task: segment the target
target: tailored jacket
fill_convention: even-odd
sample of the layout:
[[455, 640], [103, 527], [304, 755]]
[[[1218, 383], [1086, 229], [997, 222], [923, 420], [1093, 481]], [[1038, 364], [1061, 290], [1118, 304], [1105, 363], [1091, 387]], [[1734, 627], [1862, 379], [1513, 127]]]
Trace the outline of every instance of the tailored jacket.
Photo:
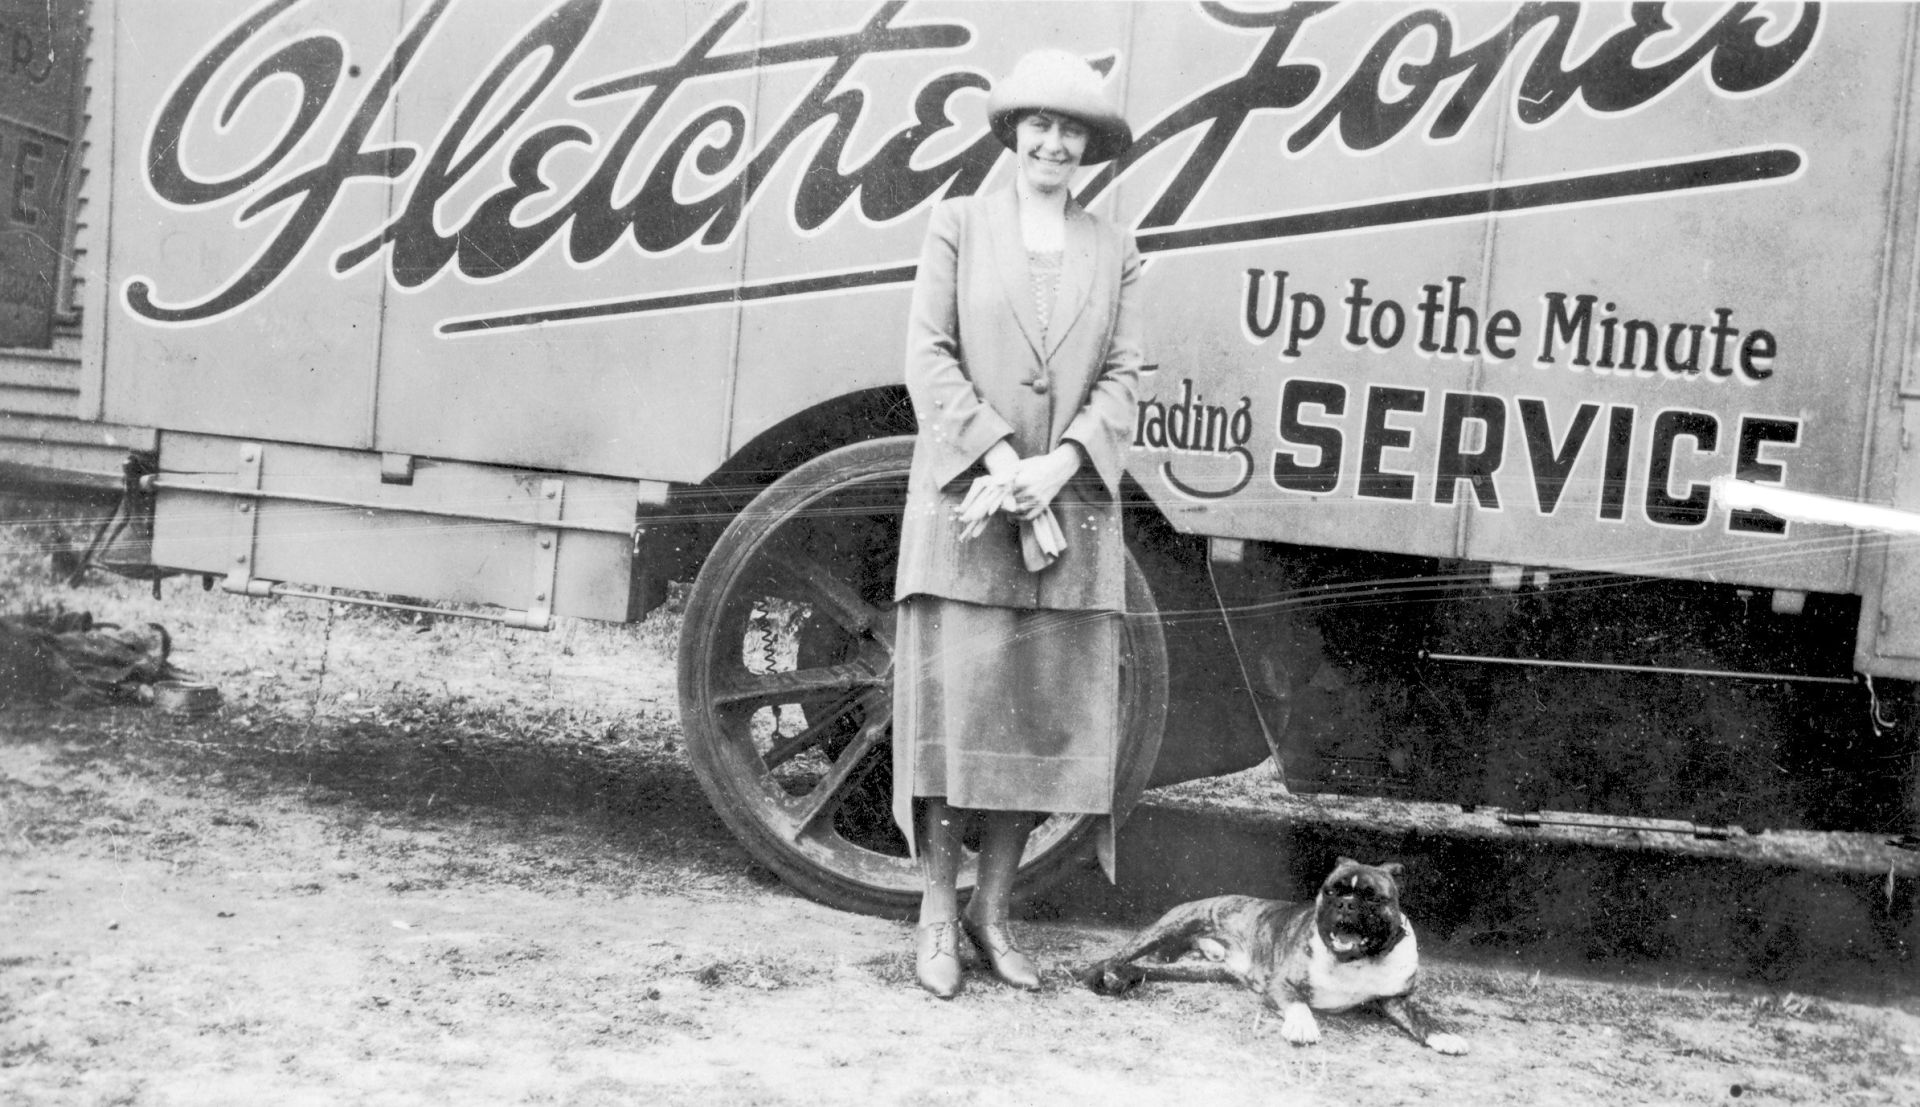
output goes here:
[[[1125, 610], [1125, 563], [1119, 483], [1134, 429], [1141, 350], [1138, 298], [1139, 255], [1131, 234], [1069, 202], [1056, 300], [1043, 338], [1013, 189], [939, 203], [933, 214], [916, 276], [905, 356], [905, 376], [918, 424], [895, 589], [896, 600], [918, 593], [1002, 607]], [[998, 513], [982, 534], [965, 541], [953, 512], [984, 468], [985, 451], [1005, 437], [1022, 458], [1046, 453], [1067, 439], [1079, 444], [1087, 461], [1052, 503], [1067, 549], [1050, 567], [1029, 573], [1022, 559], [1015, 517]]]

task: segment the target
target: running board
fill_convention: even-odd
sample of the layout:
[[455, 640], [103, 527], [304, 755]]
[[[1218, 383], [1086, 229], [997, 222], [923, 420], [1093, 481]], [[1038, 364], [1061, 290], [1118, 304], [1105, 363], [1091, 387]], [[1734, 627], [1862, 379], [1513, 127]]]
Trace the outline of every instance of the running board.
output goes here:
[[[1507, 842], [1535, 842], [1698, 857], [1822, 872], [1920, 878], [1920, 837], [1910, 834], [1776, 830], [1749, 832], [1739, 827], [1706, 827], [1682, 821], [1560, 812], [1514, 812], [1502, 808], [1343, 795], [1290, 793], [1273, 780], [1269, 769], [1153, 790], [1141, 803], [1185, 813], [1222, 815], [1259, 824], [1325, 826], [1358, 831]], [[1252, 779], [1257, 773], [1270, 779]]]

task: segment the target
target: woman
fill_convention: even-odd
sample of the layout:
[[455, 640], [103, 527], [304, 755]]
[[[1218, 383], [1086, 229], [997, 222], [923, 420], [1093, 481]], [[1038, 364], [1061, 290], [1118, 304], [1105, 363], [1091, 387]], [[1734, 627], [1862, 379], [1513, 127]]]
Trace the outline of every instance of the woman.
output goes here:
[[[934, 213], [916, 277], [905, 374], [918, 422], [896, 591], [894, 815], [918, 853], [925, 882], [916, 939], [916, 974], [923, 988], [946, 999], [960, 990], [959, 934], [963, 930], [1008, 985], [1036, 990], [1040, 972], [1007, 930], [1013, 882], [1029, 832], [1045, 811], [1104, 815], [1099, 854], [1111, 880], [1113, 795], [1119, 740], [1119, 656], [1125, 568], [1118, 485], [1133, 425], [1140, 352], [1135, 295], [1139, 258], [1130, 235], [1078, 207], [1069, 191], [1077, 169], [1115, 157], [1131, 144], [1131, 132], [1092, 67], [1064, 51], [1038, 51], [1021, 59], [988, 99], [991, 129], [1016, 154], [1017, 178], [1008, 190], [942, 203]], [[955, 892], [964, 832], [976, 818], [981, 826], [977, 886], [962, 915]]]

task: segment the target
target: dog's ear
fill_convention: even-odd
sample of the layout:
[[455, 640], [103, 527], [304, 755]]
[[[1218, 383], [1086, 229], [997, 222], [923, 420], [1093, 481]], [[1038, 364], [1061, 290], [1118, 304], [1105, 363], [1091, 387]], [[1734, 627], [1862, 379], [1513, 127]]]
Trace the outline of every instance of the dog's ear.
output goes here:
[[1335, 870], [1361, 864], [1354, 859], [1343, 855], [1336, 858]]
[[1380, 870], [1388, 874], [1398, 883], [1404, 884], [1404, 865], [1396, 861], [1390, 861], [1377, 866]]

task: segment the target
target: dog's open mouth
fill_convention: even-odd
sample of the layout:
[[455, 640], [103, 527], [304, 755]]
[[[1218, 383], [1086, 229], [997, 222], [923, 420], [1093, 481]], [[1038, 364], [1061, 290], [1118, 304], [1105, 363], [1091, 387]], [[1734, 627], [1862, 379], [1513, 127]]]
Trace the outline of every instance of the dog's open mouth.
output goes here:
[[1335, 931], [1327, 934], [1326, 939], [1331, 950], [1334, 954], [1342, 956], [1356, 952], [1364, 946], [1364, 939], [1358, 935]]

